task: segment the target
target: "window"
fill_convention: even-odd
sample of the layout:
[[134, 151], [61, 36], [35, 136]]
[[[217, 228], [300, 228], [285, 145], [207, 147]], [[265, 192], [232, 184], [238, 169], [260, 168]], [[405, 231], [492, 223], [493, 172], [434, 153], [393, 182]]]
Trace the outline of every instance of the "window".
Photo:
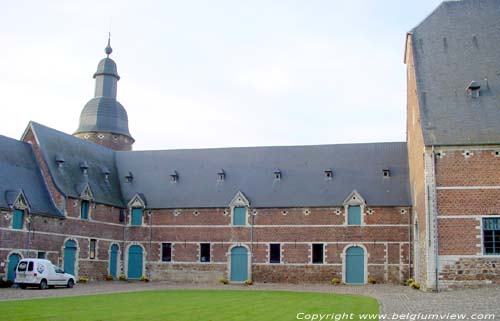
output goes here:
[[324, 248], [323, 244], [312, 244], [312, 263], [315, 264], [323, 264], [324, 262]]
[[201, 243], [200, 246], [200, 262], [210, 262], [210, 243]]
[[348, 209], [348, 225], [361, 225], [361, 207], [359, 206], [349, 206]]
[[483, 218], [483, 238], [484, 254], [489, 255], [500, 255], [500, 218]]
[[270, 244], [269, 247], [269, 263], [280, 263], [281, 261], [281, 253], [280, 244]]
[[95, 259], [96, 257], [96, 244], [97, 240], [95, 239], [91, 239], [89, 245], [89, 258], [91, 259]]
[[235, 207], [233, 210], [233, 225], [238, 226], [242, 226], [246, 225], [246, 208], [244, 207]]
[[162, 243], [162, 261], [165, 262], [171, 262], [172, 257], [171, 255], [172, 249], [172, 244], [170, 243]]
[[134, 226], [138, 226], [142, 225], [143, 208], [132, 208], [131, 217], [131, 225]]
[[85, 200], [82, 200], [81, 203], [81, 219], [83, 219], [87, 220], [88, 218], [90, 204], [89, 201]]
[[24, 211], [22, 210], [14, 210], [13, 214], [12, 227], [14, 229], [21, 229], [23, 228], [24, 218]]
[[46, 252], [40, 251], [37, 253], [37, 258], [42, 259], [46, 259]]
[[34, 266], [34, 262], [33, 261], [29, 261], [28, 266], [28, 270], [27, 268], [28, 272], [34, 271], [33, 270]]

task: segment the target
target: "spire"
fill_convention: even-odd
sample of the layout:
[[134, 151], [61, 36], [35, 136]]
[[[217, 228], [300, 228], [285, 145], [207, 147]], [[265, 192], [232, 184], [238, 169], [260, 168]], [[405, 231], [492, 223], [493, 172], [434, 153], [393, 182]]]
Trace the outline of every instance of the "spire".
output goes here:
[[105, 49], [105, 54], [106, 52], [108, 59], [109, 57], [109, 56], [112, 52], [113, 51], [111, 46], [110, 45], [110, 40], [111, 34], [109, 31], [108, 36], [108, 41], [107, 45]]

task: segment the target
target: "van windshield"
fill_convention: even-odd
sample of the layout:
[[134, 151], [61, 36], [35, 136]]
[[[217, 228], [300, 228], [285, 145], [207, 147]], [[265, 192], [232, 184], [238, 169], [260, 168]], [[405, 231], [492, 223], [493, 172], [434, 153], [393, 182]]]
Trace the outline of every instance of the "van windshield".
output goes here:
[[26, 271], [28, 264], [28, 262], [26, 261], [21, 261], [18, 265], [18, 271]]

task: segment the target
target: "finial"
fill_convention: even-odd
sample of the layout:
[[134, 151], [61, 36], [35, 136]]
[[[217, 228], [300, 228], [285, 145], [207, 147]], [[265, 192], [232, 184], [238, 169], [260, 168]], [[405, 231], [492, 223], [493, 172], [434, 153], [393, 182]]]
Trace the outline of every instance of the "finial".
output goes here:
[[113, 51], [110, 45], [110, 33], [109, 31], [108, 38], [108, 43], [106, 48], [105, 49], [105, 54], [106, 52], [108, 59], [109, 57], [109, 56], [112, 52]]

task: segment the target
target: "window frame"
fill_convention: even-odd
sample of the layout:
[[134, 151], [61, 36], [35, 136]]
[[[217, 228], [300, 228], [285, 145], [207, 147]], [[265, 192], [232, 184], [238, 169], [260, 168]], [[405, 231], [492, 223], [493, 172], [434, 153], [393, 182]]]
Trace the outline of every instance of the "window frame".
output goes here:
[[[482, 239], [481, 238], [482, 254], [485, 256], [500, 256], [500, 216], [488, 216], [486, 217], [482, 217], [481, 221]], [[493, 253], [487, 253], [486, 240], [486, 231], [491, 232], [492, 243], [492, 247]], [[486, 220], [497, 220], [497, 224], [493, 223], [493, 224], [498, 226], [498, 229], [486, 230], [485, 225]], [[495, 241], [495, 238], [499, 239], [499, 241]]]
[[[168, 263], [172, 262], [172, 250], [173, 244], [170, 242], [163, 242], [161, 248], [161, 261], [164, 263]], [[168, 260], [163, 259], [166, 257], [164, 253], [165, 253], [165, 245], [169, 245], [168, 248], [169, 251]]]
[[[280, 264], [282, 263], [281, 250], [282, 250], [281, 243], [269, 243], [269, 261], [268, 259], [269, 264]], [[274, 259], [272, 258], [276, 255], [273, 255], [273, 247], [274, 247], [276, 251], [276, 247], [277, 245], [278, 255], [278, 259], [274, 258]]]
[[[206, 243], [200, 243], [199, 248], [199, 262], [202, 263], [211, 263], [211, 243]], [[205, 247], [208, 246], [208, 257], [203, 255], [204, 250], [203, 248]], [[203, 260], [203, 257], [207, 257], [208, 258], [207, 260]], [[206, 248], [205, 249], [206, 251]]]
[[89, 242], [89, 259], [95, 260], [96, 258], [97, 260], [97, 239], [90, 239]]
[[[313, 264], [322, 265], [320, 264], [325, 264], [325, 244], [323, 243], [312, 243], [311, 246], [311, 263]], [[316, 248], [320, 247], [321, 249], [321, 262], [317, 261], [315, 263], [315, 246]]]

